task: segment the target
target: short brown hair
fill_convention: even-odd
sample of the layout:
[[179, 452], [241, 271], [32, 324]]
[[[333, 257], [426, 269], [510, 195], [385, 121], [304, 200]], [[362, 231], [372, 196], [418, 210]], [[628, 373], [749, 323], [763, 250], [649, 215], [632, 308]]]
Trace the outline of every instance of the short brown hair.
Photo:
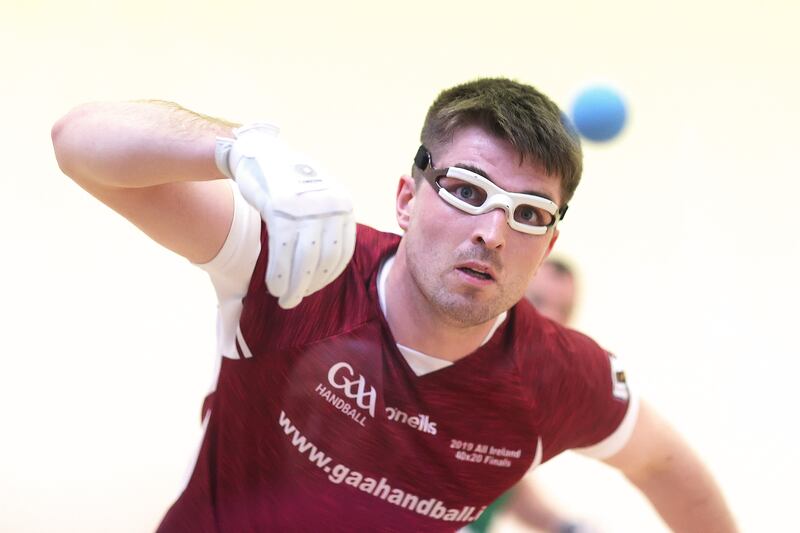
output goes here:
[[550, 99], [532, 86], [503, 78], [482, 78], [447, 89], [440, 93], [429, 109], [421, 133], [421, 141], [430, 151], [452, 139], [455, 132], [466, 126], [479, 126], [494, 135], [511, 143], [519, 152], [522, 160], [527, 157], [544, 166], [546, 173], [560, 176], [563, 205], [571, 199], [579, 183], [582, 171], [582, 152], [579, 138], [566, 116]]

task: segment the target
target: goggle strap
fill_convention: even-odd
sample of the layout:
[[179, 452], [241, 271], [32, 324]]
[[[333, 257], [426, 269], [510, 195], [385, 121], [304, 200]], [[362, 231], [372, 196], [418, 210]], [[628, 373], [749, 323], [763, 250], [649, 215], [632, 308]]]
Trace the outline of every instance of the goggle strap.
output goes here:
[[420, 146], [415, 156], [414, 161], [415, 166], [421, 170], [426, 170], [431, 164], [431, 157], [430, 153], [424, 145], [420, 145]]

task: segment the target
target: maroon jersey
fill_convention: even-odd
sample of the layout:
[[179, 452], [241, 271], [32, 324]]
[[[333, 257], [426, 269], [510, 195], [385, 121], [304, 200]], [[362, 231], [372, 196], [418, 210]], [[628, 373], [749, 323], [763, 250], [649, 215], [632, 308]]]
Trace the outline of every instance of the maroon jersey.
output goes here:
[[289, 311], [282, 309], [264, 287], [268, 242], [262, 226], [262, 247], [244, 302], [236, 339], [236, 353], [223, 357], [216, 390], [209, 400], [207, 426], [196, 466], [185, 490], [160, 525], [160, 532], [351, 531], [453, 531], [476, 519], [487, 505], [518, 481], [529, 468], [569, 448], [586, 447], [601, 441], [618, 428], [628, 408], [627, 395], [617, 393], [608, 354], [587, 337], [542, 318], [526, 301], [515, 306], [487, 344], [448, 367], [420, 376], [414, 373], [398, 349], [378, 303], [377, 280], [380, 263], [396, 251], [400, 237], [359, 226], [354, 258], [342, 276]]

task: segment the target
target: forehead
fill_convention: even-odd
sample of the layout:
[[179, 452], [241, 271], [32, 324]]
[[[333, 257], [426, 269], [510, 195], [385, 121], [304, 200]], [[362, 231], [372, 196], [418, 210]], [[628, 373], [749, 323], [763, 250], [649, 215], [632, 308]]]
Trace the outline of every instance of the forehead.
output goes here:
[[511, 143], [495, 136], [476, 126], [467, 126], [455, 132], [451, 140], [438, 146], [433, 155], [434, 164], [438, 168], [456, 166], [469, 169], [483, 175], [505, 190], [540, 195], [550, 199], [560, 205], [561, 201], [560, 176], [548, 174], [539, 163], [528, 158], [523, 158]]

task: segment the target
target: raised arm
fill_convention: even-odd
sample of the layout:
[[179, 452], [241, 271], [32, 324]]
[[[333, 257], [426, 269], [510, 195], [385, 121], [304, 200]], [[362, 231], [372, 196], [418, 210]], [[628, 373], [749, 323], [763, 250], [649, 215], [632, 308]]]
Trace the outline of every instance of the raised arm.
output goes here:
[[355, 240], [355, 225], [350, 198], [341, 186], [307, 157], [282, 143], [276, 127], [260, 123], [237, 129], [234, 124], [201, 115], [169, 102], [148, 101], [144, 102], [86, 104], [73, 110], [55, 124], [51, 133], [60, 169], [87, 191], [135, 224], [151, 238], [195, 263], [205, 263], [217, 255], [229, 232], [233, 217], [233, 201], [230, 188], [221, 178], [235, 178], [246, 201], [258, 211], [268, 227], [269, 252], [266, 282], [269, 292], [279, 298], [279, 305], [287, 309], [298, 305], [303, 297], [327, 285], [343, 271], [352, 256]]
[[84, 104], [72, 110], [53, 126], [52, 137], [57, 160], [62, 171], [88, 192], [129, 220], [157, 242], [196, 263], [203, 263], [214, 257], [224, 242], [231, 224], [233, 209], [230, 187], [218, 180], [224, 177], [215, 165], [215, 140], [217, 136], [231, 136], [233, 124], [196, 114], [173, 103], [158, 101]]
[[629, 480], [643, 492], [672, 530], [681, 533], [728, 533], [737, 531], [737, 527], [720, 491], [708, 470], [675, 430], [668, 425], [650, 406], [642, 401], [636, 425], [630, 440], [622, 450], [605, 461], [609, 464], [621, 470]]

